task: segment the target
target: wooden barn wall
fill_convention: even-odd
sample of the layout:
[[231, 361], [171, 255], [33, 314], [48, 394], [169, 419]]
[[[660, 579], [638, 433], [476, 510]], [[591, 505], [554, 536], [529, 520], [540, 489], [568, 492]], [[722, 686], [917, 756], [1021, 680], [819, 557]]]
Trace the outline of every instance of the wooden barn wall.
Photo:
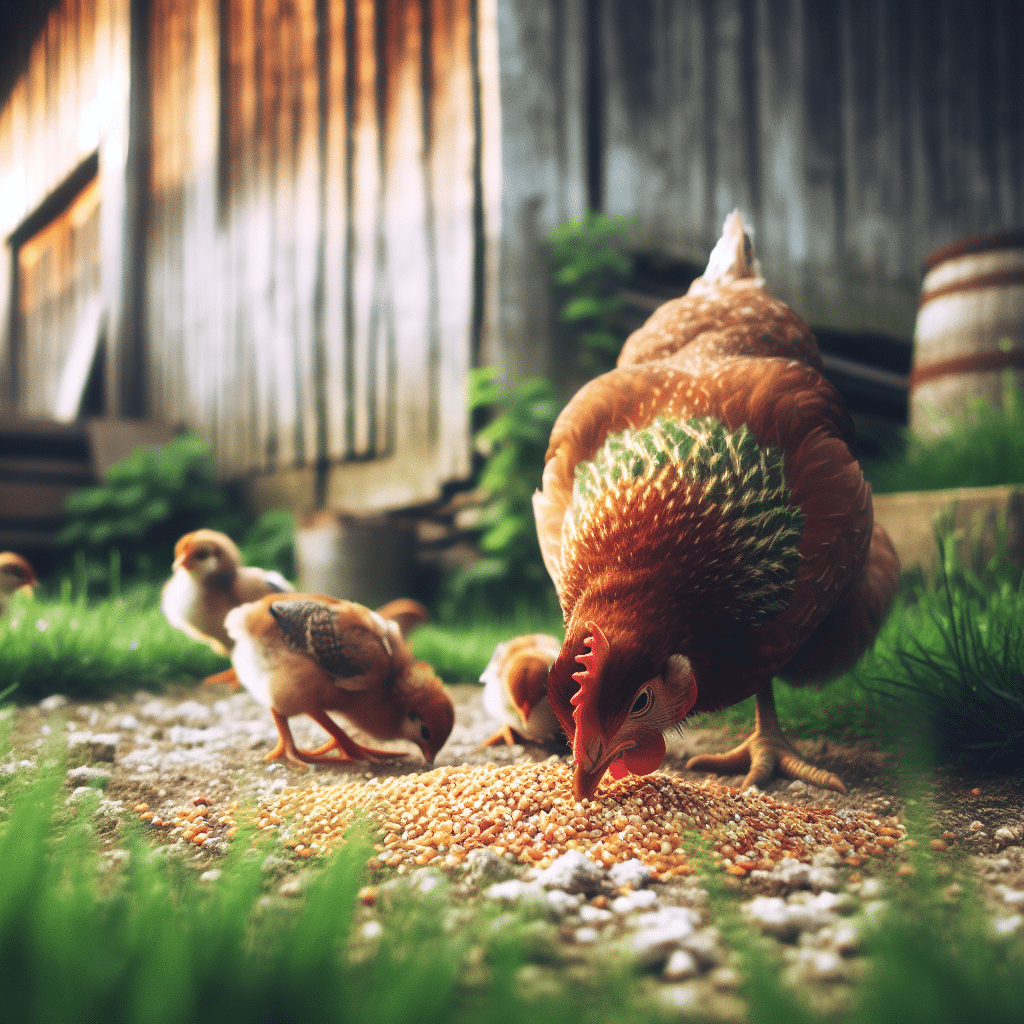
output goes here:
[[258, 502], [361, 511], [430, 499], [443, 481], [468, 472], [467, 371], [494, 327], [484, 283], [491, 274], [500, 213], [493, 163], [497, 93], [493, 12], [487, 0], [154, 0], [151, 21], [152, 184], [146, 300], [150, 410], [157, 417], [190, 423], [212, 438], [221, 469], [230, 476], [251, 475]]
[[703, 264], [728, 212], [738, 205], [755, 225], [757, 246], [770, 286], [816, 327], [910, 338], [925, 254], [955, 238], [1024, 224], [1024, 6], [1015, 0], [842, 0], [499, 0], [503, 170], [504, 174], [501, 319], [505, 362], [516, 376], [549, 371], [551, 318], [543, 267], [543, 240], [558, 223], [589, 208], [633, 216], [630, 244]]
[[[106, 313], [109, 373], [115, 377], [121, 364], [119, 348], [130, 328], [125, 322], [126, 278], [122, 256], [126, 234], [125, 178], [129, 157], [130, 0], [65, 0], [50, 15], [28, 54], [27, 66], [0, 102], [0, 410], [32, 415], [50, 415], [54, 411], [58, 379], [71, 339], [60, 339], [48, 330], [34, 353], [21, 352], [17, 318], [19, 284], [15, 270], [18, 247], [73, 198], [90, 177], [99, 196], [98, 225], [88, 244], [98, 246], [102, 254], [99, 287]], [[73, 331], [73, 313], [61, 308], [55, 319], [68, 319], [68, 331]], [[109, 396], [110, 411], [121, 411], [118, 394]], [[63, 260], [81, 258], [64, 252]]]

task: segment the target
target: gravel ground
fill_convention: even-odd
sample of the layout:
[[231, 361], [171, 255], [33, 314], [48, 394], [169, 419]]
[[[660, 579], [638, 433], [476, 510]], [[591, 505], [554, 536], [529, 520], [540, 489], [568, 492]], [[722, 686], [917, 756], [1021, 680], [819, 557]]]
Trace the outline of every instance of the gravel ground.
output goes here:
[[[325, 785], [343, 778], [370, 778], [424, 771], [417, 751], [398, 764], [319, 766], [306, 772], [261, 759], [277, 738], [270, 716], [243, 691], [197, 687], [94, 703], [69, 702], [58, 696], [14, 711], [13, 762], [0, 771], [34, 763], [56, 735], [68, 735], [68, 800], [82, 799], [87, 785], [102, 788], [97, 827], [111, 857], [118, 857], [118, 829], [125, 817], [146, 815], [155, 842], [168, 844], [202, 871], [212, 871], [246, 809], [273, 801], [286, 787]], [[371, 944], [385, 927], [389, 892], [409, 885], [425, 893], [440, 885], [453, 903], [470, 905], [490, 901], [524, 908], [543, 956], [523, 973], [522, 983], [539, 989], [589, 974], [608, 956], [635, 958], [644, 968], [642, 982], [646, 995], [670, 1008], [697, 1008], [726, 1019], [740, 1019], [739, 976], [710, 909], [700, 875], [654, 882], [647, 867], [634, 859], [605, 869], [577, 852], [566, 853], [543, 871], [479, 848], [448, 876], [432, 867], [379, 873], [364, 895], [356, 931], [359, 940]], [[884, 910], [888, 896], [912, 870], [898, 845], [883, 857], [851, 869], [831, 847], [818, 850], [807, 864], [789, 859], [741, 878], [719, 872], [720, 882], [735, 889], [742, 917], [751, 928], [780, 944], [788, 978], [822, 1007], [841, 1005], [865, 970], [862, 941], [865, 924]], [[995, 935], [1024, 936], [1024, 777], [947, 773], [937, 777], [925, 799], [940, 865], [968, 864], [983, 885]], [[768, 789], [773, 798], [800, 805], [865, 811], [882, 818], [903, 812], [886, 754], [868, 747], [817, 743], [798, 744], [803, 754], [844, 778], [850, 790], [846, 796], [824, 792], [799, 782], [775, 781]], [[568, 758], [565, 749], [515, 746], [477, 749], [494, 728], [482, 709], [479, 686], [450, 686], [456, 705], [456, 727], [436, 764], [506, 764]], [[697, 781], [703, 777], [681, 769], [686, 756], [704, 750], [725, 749], [736, 737], [696, 728], [671, 738], [664, 771]], [[277, 897], [300, 898], [316, 862], [270, 854], [265, 867]], [[314, 723], [299, 718], [291, 723], [299, 746], [316, 746], [324, 736]], [[954, 900], [959, 889], [952, 879], [947, 895]]]

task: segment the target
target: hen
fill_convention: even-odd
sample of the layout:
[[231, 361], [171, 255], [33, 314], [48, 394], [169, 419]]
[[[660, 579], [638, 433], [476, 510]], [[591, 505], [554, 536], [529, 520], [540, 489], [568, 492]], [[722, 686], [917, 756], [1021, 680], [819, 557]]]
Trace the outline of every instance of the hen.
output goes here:
[[38, 581], [34, 569], [24, 557], [12, 552], [0, 552], [0, 619], [4, 616], [13, 601], [14, 595], [18, 592], [30, 593]]
[[216, 653], [230, 657], [232, 642], [224, 626], [225, 617], [230, 610], [244, 603], [253, 601], [269, 593], [291, 592], [295, 589], [283, 576], [275, 571], [243, 566], [239, 549], [229, 537], [219, 531], [201, 529], [182, 536], [176, 544], [172, 575], [162, 588], [161, 607], [170, 624], [197, 641], [208, 644]]
[[[241, 605], [228, 613], [225, 625], [233, 644], [232, 663], [237, 677], [257, 701], [271, 711], [280, 739], [266, 760], [282, 757], [295, 764], [406, 756], [400, 752], [365, 747], [352, 740], [327, 712], [341, 712], [351, 723], [378, 740], [409, 739], [418, 746], [429, 764], [450, 736], [454, 721], [453, 703], [431, 667], [415, 659], [398, 623], [355, 603], [319, 595], [297, 594], [270, 594], [257, 601]], [[326, 730], [332, 739], [312, 752], [296, 748], [287, 719], [298, 714], [306, 714]], [[404, 612], [395, 601], [388, 608], [400, 616]], [[414, 602], [401, 602], [409, 614]]]
[[853, 453], [854, 427], [840, 395], [822, 376], [816, 339], [790, 308], [767, 293], [742, 216], [732, 213], [703, 273], [684, 296], [664, 304], [626, 341], [615, 369], [586, 384], [561, 413], [551, 433], [542, 487], [533, 499], [540, 546], [561, 602], [567, 635], [548, 679], [548, 700], [574, 747], [576, 799], [593, 796], [604, 772], [647, 774], [660, 766], [666, 750], [663, 733], [693, 712], [714, 710], [756, 695], [756, 730], [742, 745], [725, 754], [691, 758], [687, 768], [745, 774], [744, 787], [763, 783], [777, 772], [842, 792], [840, 779], [801, 760], [783, 735], [774, 709], [773, 676], [798, 685], [826, 682], [853, 665], [871, 642], [891, 605], [900, 567], [888, 534], [873, 521], [871, 493]]
[[490, 716], [502, 723], [501, 728], [480, 745], [487, 746], [502, 741], [509, 745], [515, 744], [517, 736], [536, 743], [544, 743], [560, 736], [559, 726], [546, 695], [548, 672], [560, 649], [560, 643], [555, 637], [544, 634], [527, 634], [499, 644], [480, 678], [484, 684], [483, 703]]

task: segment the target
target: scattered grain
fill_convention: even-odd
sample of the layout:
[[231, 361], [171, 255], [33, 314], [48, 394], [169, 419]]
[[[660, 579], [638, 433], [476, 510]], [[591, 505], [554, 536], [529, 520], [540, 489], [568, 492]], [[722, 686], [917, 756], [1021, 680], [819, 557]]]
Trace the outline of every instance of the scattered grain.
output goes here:
[[753, 870], [769, 870], [785, 856], [806, 862], [821, 849], [833, 847], [855, 868], [880, 855], [905, 834], [894, 818], [881, 820], [865, 812], [835, 812], [829, 809], [791, 806], [755, 792], [744, 793], [709, 782], [699, 784], [658, 773], [604, 783], [595, 799], [577, 804], [571, 794], [571, 768], [562, 762], [504, 765], [446, 766], [418, 775], [344, 782], [333, 785], [286, 789], [259, 808], [259, 823], [265, 829], [325, 851], [342, 839], [353, 814], [364, 811], [377, 832], [374, 866], [457, 866], [473, 848], [488, 847], [542, 869], [569, 849], [578, 849], [605, 866], [637, 858], [649, 867], [655, 880], [694, 872], [685, 850], [686, 832], [696, 830], [718, 853], [718, 860], [731, 875], [744, 876]]

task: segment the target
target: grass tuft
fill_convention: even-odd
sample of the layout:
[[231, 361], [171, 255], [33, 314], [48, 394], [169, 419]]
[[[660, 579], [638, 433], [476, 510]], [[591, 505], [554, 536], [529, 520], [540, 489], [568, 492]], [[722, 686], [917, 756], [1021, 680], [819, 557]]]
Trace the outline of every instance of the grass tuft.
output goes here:
[[196, 680], [224, 668], [227, 662], [202, 645], [169, 626], [150, 588], [139, 588], [105, 601], [89, 602], [71, 599], [67, 589], [60, 599], [19, 599], [13, 612], [0, 625], [0, 678], [15, 687], [10, 698], [22, 703], [36, 701], [56, 692], [73, 699], [94, 699], [139, 689], [159, 690], [169, 683]]
[[1024, 483], [1024, 390], [1014, 385], [1012, 375], [1004, 378], [1002, 407], [998, 408], [980, 399], [974, 403], [973, 415], [957, 422], [953, 428], [939, 437], [931, 438], [907, 432], [902, 436], [900, 449], [879, 460], [864, 462], [864, 471], [876, 492], [917, 491]]

